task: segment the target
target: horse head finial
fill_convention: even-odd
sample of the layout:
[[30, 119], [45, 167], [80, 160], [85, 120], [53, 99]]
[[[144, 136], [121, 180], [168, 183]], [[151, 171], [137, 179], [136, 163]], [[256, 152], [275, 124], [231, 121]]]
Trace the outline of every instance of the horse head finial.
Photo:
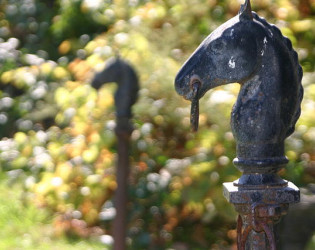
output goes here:
[[245, 0], [245, 3], [241, 5], [240, 12], [239, 10], [239, 15], [241, 20], [252, 20], [253, 18], [251, 6], [250, 0]]
[[203, 97], [207, 91], [219, 86], [237, 82], [241, 87], [237, 100], [232, 111], [231, 122], [231, 127], [234, 137], [237, 142], [238, 159], [249, 158], [279, 157], [284, 160], [284, 141], [294, 130], [295, 124], [300, 114], [300, 106], [303, 91], [301, 84], [302, 70], [298, 63], [296, 52], [292, 48], [291, 42], [281, 34], [279, 30], [251, 11], [250, 0], [246, 0], [242, 6], [238, 15], [221, 25], [210, 34], [200, 45], [187, 60], [179, 71], [175, 79], [175, 88], [178, 94], [191, 101], [191, 120], [192, 128], [195, 132], [198, 127], [198, 115], [199, 99]]
[[[191, 124], [194, 131], [198, 128], [199, 105], [198, 100], [203, 97], [208, 90], [227, 84], [236, 82], [240, 84], [240, 89], [237, 100], [233, 107], [231, 114], [231, 128], [236, 144], [236, 158], [232, 161], [236, 167], [244, 173], [238, 180], [224, 184], [224, 194], [228, 201], [234, 204], [236, 209], [240, 214], [237, 228], [238, 249], [253, 249], [260, 245], [260, 249], [275, 249], [275, 238], [273, 234], [273, 223], [277, 222], [282, 214], [286, 214], [289, 203], [299, 202], [299, 191], [293, 184], [281, 179], [277, 173], [289, 161], [285, 156], [284, 140], [293, 133], [295, 124], [300, 115], [300, 107], [303, 95], [303, 88], [301, 84], [302, 69], [298, 61], [297, 53], [293, 50], [291, 42], [281, 34], [281, 31], [251, 10], [250, 0], [246, 0], [241, 7], [238, 15], [218, 27], [204, 40], [187, 60], [179, 71], [175, 79], [175, 88], [178, 94], [191, 101]], [[208, 111], [216, 112], [215, 108]]]
[[136, 72], [134, 68], [126, 61], [120, 58], [119, 53], [116, 53], [116, 57], [110, 58], [107, 62], [107, 64], [103, 71], [97, 73], [92, 81], [91, 85], [96, 89], [100, 89], [105, 83], [116, 82], [118, 86], [117, 90], [115, 94], [115, 98], [116, 112], [117, 118], [124, 118], [124, 117], [128, 119], [132, 117], [131, 107], [136, 101], [138, 95], [139, 85], [138, 77]]

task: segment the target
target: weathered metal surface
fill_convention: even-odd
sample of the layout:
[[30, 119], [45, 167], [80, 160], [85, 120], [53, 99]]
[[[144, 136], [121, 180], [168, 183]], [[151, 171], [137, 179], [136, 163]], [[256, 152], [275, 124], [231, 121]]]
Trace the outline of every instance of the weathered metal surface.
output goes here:
[[[238, 98], [233, 108], [231, 116], [231, 127], [236, 143], [236, 151], [237, 155], [233, 162], [238, 169], [243, 172], [242, 177], [233, 183], [224, 183], [224, 194], [228, 201], [234, 204], [240, 215], [238, 230], [239, 234], [238, 249], [275, 249], [275, 239], [273, 231], [273, 226], [286, 211], [288, 204], [299, 202], [299, 190], [291, 183], [280, 178], [277, 173], [288, 161], [284, 154], [284, 140], [293, 133], [296, 122], [300, 115], [300, 106], [303, 96], [303, 90], [301, 82], [303, 72], [298, 60], [297, 54], [293, 49], [290, 40], [283, 36], [278, 28], [270, 24], [251, 10], [250, 0], [246, 0], [244, 5], [242, 5], [238, 15], [224, 23], [208, 36], [185, 63], [178, 73], [175, 80], [175, 90], [186, 99], [192, 101], [192, 127], [196, 129], [198, 109], [198, 101], [209, 89], [229, 83], [238, 82], [241, 86]], [[198, 89], [193, 85], [198, 81]]]
[[298, 188], [290, 181], [287, 186], [276, 188], [271, 188], [267, 186], [263, 188], [257, 188], [253, 187], [251, 188], [247, 188], [237, 187], [232, 181], [227, 183], [223, 183], [223, 189], [224, 195], [229, 202], [235, 204], [249, 204], [257, 202], [262, 202], [267, 204], [271, 204], [275, 202], [280, 203], [294, 203], [299, 202], [300, 193]]
[[270, 24], [253, 12], [251, 16], [247, 16], [248, 11], [243, 10], [240, 14], [226, 22], [210, 34], [186, 62], [177, 74], [175, 81], [175, 90], [185, 98], [192, 101], [195, 97], [191, 82], [197, 80], [201, 85], [198, 91], [198, 98], [202, 97], [208, 90], [220, 85], [236, 82], [241, 84], [240, 93], [232, 111], [231, 123], [232, 131], [237, 142], [237, 158], [239, 162], [246, 164], [259, 164], [264, 159], [269, 158], [275, 162], [272, 164], [282, 163], [286, 161], [284, 154], [284, 139], [294, 131], [294, 126], [300, 114], [300, 105], [303, 94], [303, 89], [301, 84], [302, 70], [298, 62], [296, 53], [292, 48], [291, 42], [283, 36], [278, 28]]
[[132, 124], [130, 120], [132, 116], [131, 107], [136, 101], [139, 88], [138, 79], [137, 75], [132, 66], [125, 61], [118, 58], [112, 58], [107, 63], [107, 65], [103, 71], [97, 74], [92, 81], [92, 86], [98, 90], [104, 83], [115, 82], [118, 84], [118, 88], [115, 94], [116, 118], [116, 126], [115, 131], [118, 141], [118, 145], [117, 149], [118, 155], [116, 174], [117, 188], [115, 192], [114, 203], [116, 210], [116, 214], [113, 225], [114, 250], [122, 250], [126, 249], [126, 238], [127, 216], [128, 192], [129, 160], [130, 136], [133, 130]]
[[276, 241], [274, 233], [274, 224], [279, 222], [280, 218], [287, 213], [288, 207], [288, 203], [278, 204], [266, 204], [257, 202], [259, 203], [245, 204], [235, 204], [236, 211], [240, 214], [238, 218], [237, 225], [237, 232], [238, 236], [237, 241], [238, 245], [238, 249], [276, 249]]

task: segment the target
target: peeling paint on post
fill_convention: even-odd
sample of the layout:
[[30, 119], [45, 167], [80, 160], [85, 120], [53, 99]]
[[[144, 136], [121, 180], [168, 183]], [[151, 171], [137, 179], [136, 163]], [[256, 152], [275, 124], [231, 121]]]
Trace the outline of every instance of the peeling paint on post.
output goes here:
[[[236, 82], [241, 84], [239, 95], [231, 113], [231, 127], [236, 143], [236, 151], [237, 155], [233, 163], [243, 174], [238, 180], [223, 184], [224, 195], [228, 201], [234, 205], [236, 210], [239, 214], [237, 229], [238, 249], [254, 250], [276, 249], [276, 240], [274, 232], [274, 226], [287, 211], [290, 204], [299, 202], [300, 196], [299, 189], [292, 183], [282, 179], [277, 173], [287, 164], [288, 160], [284, 154], [284, 140], [294, 132], [295, 124], [300, 115], [300, 106], [303, 96], [303, 89], [301, 83], [303, 73], [298, 61], [297, 53], [293, 49], [290, 40], [283, 36], [278, 28], [270, 24], [251, 10], [250, 0], [246, 0], [240, 9], [239, 14], [219, 27], [208, 36], [181, 68], [175, 79], [175, 88], [178, 94], [191, 101], [193, 108], [193, 130], [196, 130], [198, 107], [197, 102], [208, 90], [221, 85]], [[192, 83], [198, 78], [197, 92]]]

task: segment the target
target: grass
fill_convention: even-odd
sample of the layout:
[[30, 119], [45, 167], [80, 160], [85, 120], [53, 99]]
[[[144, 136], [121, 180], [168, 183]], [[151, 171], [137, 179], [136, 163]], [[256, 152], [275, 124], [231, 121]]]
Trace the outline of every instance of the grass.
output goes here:
[[57, 249], [70, 250], [74, 249], [77, 250], [89, 250], [106, 249], [106, 247], [97, 240], [93, 241], [71, 240], [64, 238], [60, 238], [56, 239], [53, 234], [53, 229], [51, 224], [52, 218], [50, 218], [46, 212], [31, 205], [25, 206], [20, 199], [23, 194], [22, 190], [17, 184], [10, 188], [4, 181], [0, 181], [0, 250], [45, 250], [53, 250]]
[[311, 240], [308, 244], [306, 248], [306, 250], [314, 250], [315, 248], [315, 234], [314, 234]]

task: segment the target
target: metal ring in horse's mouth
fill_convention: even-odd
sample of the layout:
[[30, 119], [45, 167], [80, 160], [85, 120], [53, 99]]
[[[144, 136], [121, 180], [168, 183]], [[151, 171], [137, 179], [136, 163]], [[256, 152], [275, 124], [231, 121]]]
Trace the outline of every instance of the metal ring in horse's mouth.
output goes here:
[[192, 77], [191, 75], [190, 82], [190, 88], [194, 89], [196, 86], [193, 85], [199, 85], [198, 88], [200, 88], [202, 84], [202, 82], [199, 76], [197, 75], [193, 75]]
[[195, 79], [192, 80], [190, 84], [190, 88], [192, 89], [192, 97], [191, 95], [192, 100], [199, 100], [199, 90], [201, 86], [201, 82], [200, 80], [195, 78]]

